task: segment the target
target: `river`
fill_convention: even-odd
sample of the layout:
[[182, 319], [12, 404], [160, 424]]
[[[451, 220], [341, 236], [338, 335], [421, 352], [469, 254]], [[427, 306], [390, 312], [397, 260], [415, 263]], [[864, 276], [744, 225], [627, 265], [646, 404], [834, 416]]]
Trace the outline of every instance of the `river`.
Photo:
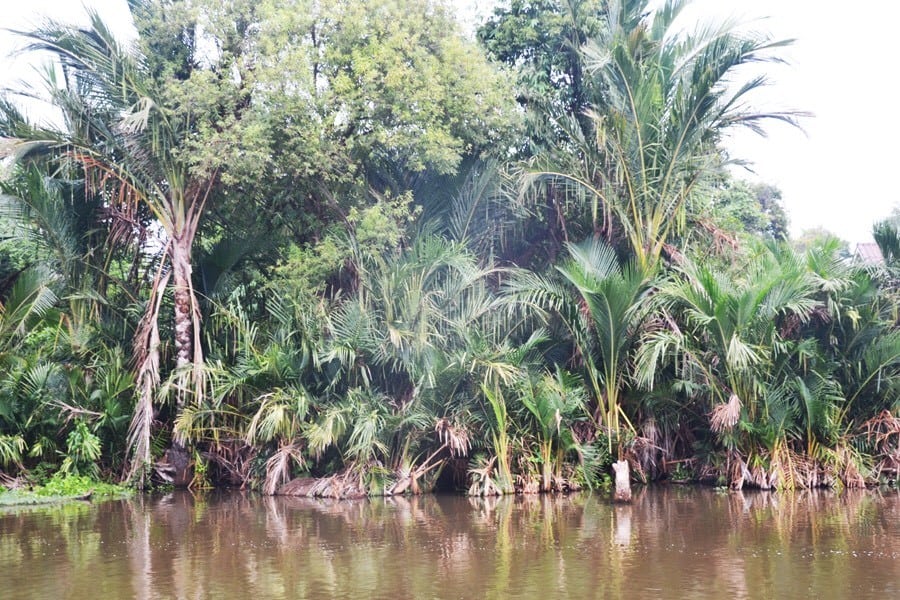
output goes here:
[[599, 495], [544, 496], [473, 499], [449, 495], [345, 501], [263, 497], [234, 491], [195, 495], [183, 492], [98, 503], [81, 503], [0, 511], [0, 598], [82, 599], [307, 598], [535, 598], [543, 600], [571, 598], [653, 599], [664, 598], [900, 598], [900, 493], [893, 491], [763, 493], [662, 486], [637, 491], [633, 505], [615, 506]]

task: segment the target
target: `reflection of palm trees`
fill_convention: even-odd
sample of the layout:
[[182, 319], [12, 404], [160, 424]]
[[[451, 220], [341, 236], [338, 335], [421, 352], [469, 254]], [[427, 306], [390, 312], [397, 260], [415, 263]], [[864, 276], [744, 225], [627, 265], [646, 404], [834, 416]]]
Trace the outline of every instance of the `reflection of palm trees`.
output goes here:
[[667, 592], [712, 597], [781, 597], [798, 592], [811, 597], [838, 597], [863, 584], [884, 589], [899, 578], [897, 524], [900, 520], [900, 494], [803, 492], [794, 494], [733, 493], [687, 488], [637, 489], [632, 506], [616, 507], [595, 496], [504, 498], [421, 497], [349, 502], [236, 494], [195, 498], [185, 494], [0, 515], [0, 565], [10, 582], [18, 583], [33, 564], [49, 559], [66, 581], [41, 572], [39, 597], [65, 596], [64, 584], [73, 596], [84, 595], [103, 568], [105, 591], [116, 589], [115, 597], [207, 597], [232, 590], [258, 597], [567, 597], [641, 598], [667, 596]]
[[129, 525], [130, 537], [128, 545], [129, 563], [130, 567], [133, 597], [138, 600], [144, 600], [150, 597], [152, 590], [152, 576], [153, 568], [150, 546], [150, 513], [145, 509], [143, 498], [139, 497], [134, 500], [123, 502]]

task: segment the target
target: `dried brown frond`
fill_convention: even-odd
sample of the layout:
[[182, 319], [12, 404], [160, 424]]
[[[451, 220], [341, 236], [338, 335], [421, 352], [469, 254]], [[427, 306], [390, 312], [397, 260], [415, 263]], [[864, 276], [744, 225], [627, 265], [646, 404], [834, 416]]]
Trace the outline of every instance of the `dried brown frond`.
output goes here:
[[449, 449], [451, 456], [456, 457], [467, 456], [471, 447], [471, 443], [468, 430], [463, 426], [457, 426], [452, 423], [446, 418], [440, 418], [435, 425], [435, 431], [440, 441]]
[[727, 453], [726, 462], [726, 474], [730, 489], [738, 490], [742, 489], [746, 478], [750, 475], [748, 468], [743, 458], [737, 450], [732, 450]]
[[659, 446], [660, 436], [660, 431], [654, 418], [650, 417], [645, 420], [641, 425], [642, 437], [651, 445], [655, 447]]
[[773, 485], [769, 472], [759, 464], [756, 464], [751, 467], [745, 477], [745, 484], [764, 490], [772, 489]]
[[840, 465], [839, 478], [847, 488], [853, 489], [866, 487], [866, 480], [860, 468], [859, 462], [859, 458], [848, 445], [841, 444], [836, 448], [835, 453]]
[[14, 490], [19, 489], [25, 486], [25, 480], [20, 477], [14, 477], [5, 473], [0, 470], [0, 487], [3, 487], [9, 490]]
[[470, 496], [498, 496], [503, 494], [503, 489], [494, 481], [493, 476], [495, 471], [496, 457], [492, 457], [484, 462], [479, 467], [470, 467], [468, 473], [472, 481], [467, 493]]
[[594, 441], [596, 437], [596, 428], [590, 421], [586, 420], [584, 421], [576, 421], [571, 424], [570, 430], [576, 442], [581, 445], [590, 443]]
[[673, 264], [678, 265], [682, 265], [684, 262], [684, 255], [677, 247], [670, 243], [666, 243], [663, 247], [663, 252], [669, 259]]
[[[865, 434], [867, 441], [874, 443], [877, 451], [892, 451], [900, 441], [900, 417], [896, 416], [888, 410], [883, 410], [882, 412], [863, 423], [860, 429]], [[898, 437], [892, 448], [891, 440], [892, 435]]]
[[107, 224], [109, 231], [107, 242], [110, 247], [124, 247], [146, 238], [146, 229], [140, 219], [137, 204], [118, 203], [107, 205], [99, 211], [101, 217]]
[[241, 439], [231, 439], [222, 441], [213, 442], [209, 447], [205, 455], [210, 465], [214, 466], [216, 470], [215, 481], [233, 486], [239, 486], [243, 489], [249, 481], [253, 462], [259, 451], [256, 447], [248, 445]]
[[791, 313], [784, 316], [779, 327], [779, 332], [782, 338], [787, 339], [796, 339], [800, 335], [803, 322], [799, 315]]
[[732, 431], [739, 421], [741, 409], [741, 403], [740, 399], [736, 394], [732, 393], [727, 403], [716, 405], [710, 413], [710, 425], [713, 432], [717, 433], [728, 432]]
[[776, 445], [770, 461], [769, 476], [769, 483], [771, 487], [783, 490], [793, 490], [805, 487], [806, 481], [804, 477], [808, 472], [809, 467], [815, 470], [813, 462], [791, 450], [784, 441], [780, 441]]
[[359, 470], [351, 467], [339, 473], [324, 478], [305, 478], [295, 479], [283, 485], [276, 487], [275, 493], [279, 495], [298, 496], [339, 499], [354, 499], [363, 498], [368, 495], [361, 479]]
[[[624, 456], [633, 471], [642, 483], [646, 483], [648, 478], [648, 473], [654, 473], [657, 463], [656, 458], [659, 448], [649, 437], [642, 436], [638, 436], [628, 443]], [[650, 419], [649, 421], [652, 427], [651, 433], [656, 434], [655, 423]], [[645, 422], [643, 426], [648, 426], [648, 422]]]
[[740, 245], [736, 237], [715, 225], [713, 222], [707, 219], [701, 219], [696, 223], [712, 237], [712, 247], [716, 255], [722, 255], [727, 250], [733, 253], [740, 249]]
[[524, 475], [520, 474], [516, 476], [515, 487], [518, 493], [529, 495], [541, 493], [541, 483], [539, 479], [531, 475]]
[[266, 477], [263, 490], [266, 495], [274, 495], [281, 485], [289, 481], [291, 472], [291, 465], [296, 464], [302, 468], [305, 464], [304, 458], [300, 447], [295, 444], [284, 444], [266, 461]]
[[169, 274], [160, 272], [155, 279], [146, 311], [139, 324], [134, 339], [134, 361], [136, 388], [138, 396], [127, 438], [129, 460], [125, 480], [131, 480], [140, 473], [141, 477], [137, 484], [139, 489], [143, 487], [144, 471], [150, 464], [150, 450], [151, 428], [153, 420], [153, 396], [160, 382], [159, 367], [159, 355], [160, 339], [158, 323], [158, 317]]
[[860, 429], [866, 439], [874, 448], [874, 457], [876, 461], [874, 471], [874, 475], [876, 479], [882, 474], [886, 474], [895, 477], [900, 474], [900, 417], [895, 416], [891, 411], [885, 410], [874, 417], [863, 423]]
[[79, 417], [86, 418], [89, 422], [104, 416], [103, 413], [98, 412], [71, 405], [59, 399], [48, 402], [53, 406], [60, 411], [60, 416], [65, 415], [64, 423], [68, 423]]
[[584, 298], [579, 298], [577, 299], [579, 311], [587, 324], [588, 324], [589, 328], [593, 329], [593, 321], [591, 315], [589, 306]]

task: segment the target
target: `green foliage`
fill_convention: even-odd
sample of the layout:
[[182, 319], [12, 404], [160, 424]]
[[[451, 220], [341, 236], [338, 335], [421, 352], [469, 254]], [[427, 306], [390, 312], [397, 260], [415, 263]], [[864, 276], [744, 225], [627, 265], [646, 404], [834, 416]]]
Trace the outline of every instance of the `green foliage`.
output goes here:
[[130, 489], [120, 486], [100, 481], [84, 475], [65, 475], [57, 473], [30, 491], [0, 489], [0, 506], [9, 506], [51, 504], [82, 499], [86, 497], [93, 499], [111, 499], [125, 497], [133, 493]]
[[830, 231], [820, 228], [805, 229], [797, 238], [791, 240], [792, 245], [798, 252], [802, 252], [829, 244], [833, 240], [840, 245], [841, 249], [845, 255], [849, 256], [849, 244]]
[[576, 236], [603, 235], [616, 246], [624, 242], [642, 270], [656, 268], [667, 245], [686, 234], [686, 211], [700, 184], [719, 172], [723, 158], [716, 146], [727, 129], [742, 126], [761, 131], [761, 124], [772, 118], [793, 123], [795, 114], [751, 110], [746, 97], [766, 82], [764, 76], [736, 83], [731, 78], [744, 64], [777, 59], [772, 52], [785, 44], [766, 37], [742, 35], [723, 25], [684, 30], [677, 20], [688, 2], [673, 0], [652, 11], [648, 0], [629, 0], [604, 5], [603, 30], [583, 45], [585, 74], [603, 94], [586, 112], [589, 122], [587, 131], [573, 113], [557, 121], [567, 139], [537, 158], [525, 182], [541, 197], [557, 202], [560, 195], [579, 208], [576, 222], [567, 224], [563, 215], [557, 219], [564, 223], [562, 234], [570, 237], [576, 224], [580, 229]]
[[[584, 389], [579, 380], [570, 374], [558, 371], [555, 375], [545, 374], [537, 381], [530, 380], [523, 382], [519, 389], [519, 399], [532, 416], [537, 426], [537, 440], [539, 459], [541, 466], [541, 491], [551, 491], [557, 483], [562, 481], [562, 466], [568, 451], [581, 449], [574, 439], [571, 429], [574, 420], [585, 415], [585, 398]], [[586, 482], [591, 485], [591, 479], [588, 475]], [[582, 449], [582, 461], [585, 456]]]
[[[327, 82], [325, 91], [320, 97], [330, 113], [342, 115], [336, 133], [345, 136], [350, 153], [395, 169], [402, 166], [414, 172], [429, 168], [441, 173], [449, 173], [456, 169], [462, 156], [474, 149], [486, 148], [507, 125], [504, 106], [508, 93], [502, 74], [488, 65], [475, 49], [463, 40], [445, 7], [435, 2], [384, 2], [366, 0], [352, 3], [334, 2], [319, 4], [314, 12], [327, 17], [313, 24], [318, 39], [326, 40], [317, 74]], [[270, 19], [269, 23], [282, 27], [281, 19]], [[303, 9], [305, 1], [291, 10]]]
[[21, 462], [26, 445], [24, 438], [20, 435], [0, 435], [0, 464], [4, 467], [9, 467]]
[[83, 496], [92, 492], [92, 496], [105, 497], [120, 497], [132, 493], [128, 488], [99, 481], [86, 475], [68, 474], [57, 473], [47, 481], [47, 483], [35, 490], [35, 496], [49, 498], [62, 498]]
[[599, 98], [598, 83], [586, 75], [585, 58], [580, 48], [588, 41], [605, 30], [603, 3], [597, 0], [514, 0], [507, 5], [495, 9], [494, 15], [478, 29], [478, 38], [491, 57], [517, 69], [519, 86], [517, 99], [526, 109], [529, 119], [529, 135], [532, 147], [524, 151], [527, 156], [543, 145], [565, 140], [565, 129], [553, 125], [552, 119], [574, 116], [586, 134], [589, 130], [587, 111]]
[[744, 181], [728, 178], [713, 190], [711, 199], [715, 220], [719, 226], [731, 231], [749, 235], [755, 238], [766, 238], [778, 241], [786, 241], [788, 237], [788, 221], [782, 202], [781, 191], [772, 185], [760, 183], [752, 184]]
[[564, 324], [585, 367], [585, 373], [604, 425], [610, 432], [610, 445], [624, 415], [626, 424], [629, 420], [619, 399], [627, 380], [626, 361], [631, 345], [635, 342], [642, 316], [643, 297], [649, 289], [650, 275], [632, 263], [622, 267], [614, 250], [602, 242], [590, 241], [580, 245], [568, 245], [570, 259], [557, 269], [562, 279], [549, 279], [527, 272], [522, 273], [507, 286], [507, 293], [511, 302], [520, 303], [559, 318]]
[[489, 491], [488, 480], [499, 494], [507, 494], [514, 491], [510, 457], [509, 420], [505, 398], [497, 387], [493, 390], [483, 385], [482, 393], [491, 409], [493, 420], [491, 424], [491, 436], [492, 446], [496, 463], [496, 474], [490, 476], [491, 464], [479, 466], [484, 472], [475, 472], [482, 475], [484, 487], [479, 495], [492, 495]]
[[778, 353], [783, 351], [783, 341], [778, 321], [796, 319], [805, 323], [816, 306], [814, 281], [793, 255], [764, 250], [745, 267], [743, 276], [731, 278], [691, 262], [674, 271], [669, 281], [661, 285], [655, 300], [663, 311], [676, 317], [682, 325], [663, 327], [648, 333], [640, 349], [636, 369], [638, 380], [647, 387], [652, 386], [661, 362], [670, 361], [677, 366], [677, 375], [700, 386], [711, 408], [718, 403], [727, 404], [734, 395], [751, 420], [769, 407], [761, 408], [759, 403], [768, 401], [770, 388], [764, 381]]
[[47, 71], [52, 100], [65, 119], [51, 128], [29, 122], [11, 102], [0, 99], [1, 152], [11, 166], [0, 186], [0, 448], [0, 466], [11, 474], [47, 482], [48, 497], [76, 495], [97, 487], [98, 474], [127, 471], [143, 480], [169, 443], [183, 444], [192, 458], [196, 481], [251, 485], [271, 494], [297, 474], [315, 478], [314, 494], [415, 493], [431, 486], [441, 469], [468, 472], [469, 492], [477, 495], [603, 487], [613, 459], [629, 459], [639, 476], [662, 476], [672, 464], [732, 486], [860, 485], [887, 463], [900, 394], [895, 222], [876, 229], [887, 265], [865, 268], [849, 261], [839, 242], [811, 235], [789, 248], [779, 190], [723, 176], [722, 136], [735, 125], [758, 130], [769, 119], [793, 122], [797, 114], [756, 111], [747, 101], [765, 79], [740, 77], [746, 63], [776, 60], [784, 43], [724, 26], [683, 27], [685, 1], [512, 0], [477, 33], [493, 64], [459, 32], [447, 6], [437, 1], [130, 0], [138, 38], [126, 48], [96, 14], [83, 29], [51, 24], [24, 35], [32, 50], [49, 51], [64, 69]]
[[93, 477], [98, 477], [97, 461], [101, 458], [101, 447], [99, 437], [90, 432], [84, 422], [80, 421], [68, 435], [66, 441], [66, 454], [59, 471], [64, 475], [87, 475]]

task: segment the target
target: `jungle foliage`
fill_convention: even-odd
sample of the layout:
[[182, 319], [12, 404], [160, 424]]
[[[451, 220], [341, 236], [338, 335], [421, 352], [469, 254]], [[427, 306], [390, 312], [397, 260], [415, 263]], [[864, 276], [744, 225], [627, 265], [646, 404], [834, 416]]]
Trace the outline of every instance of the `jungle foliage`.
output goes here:
[[7, 485], [47, 479], [49, 473], [131, 482], [250, 486], [264, 491], [342, 497], [456, 489], [479, 495], [570, 490], [605, 485], [612, 460], [627, 459], [639, 479], [700, 479], [734, 487], [863, 486], [896, 479], [900, 465], [900, 332], [897, 328], [899, 234], [892, 220], [875, 228], [885, 264], [854, 263], [834, 239], [818, 238], [799, 249], [790, 245], [779, 190], [734, 179], [721, 144], [725, 132], [740, 126], [761, 132], [773, 122], [796, 124], [802, 113], [757, 111], [752, 94], [767, 81], [741, 68], [776, 61], [787, 42], [720, 24], [684, 23], [684, 0], [655, 4], [645, 0], [514, 0], [494, 13], [470, 41], [460, 31], [448, 3], [419, 1], [129, 0], [137, 37], [125, 40], [95, 13], [82, 27], [55, 23], [21, 34], [27, 50], [51, 60], [41, 92], [59, 113], [54, 123], [30, 121], [13, 90], [0, 101], [0, 474]]

